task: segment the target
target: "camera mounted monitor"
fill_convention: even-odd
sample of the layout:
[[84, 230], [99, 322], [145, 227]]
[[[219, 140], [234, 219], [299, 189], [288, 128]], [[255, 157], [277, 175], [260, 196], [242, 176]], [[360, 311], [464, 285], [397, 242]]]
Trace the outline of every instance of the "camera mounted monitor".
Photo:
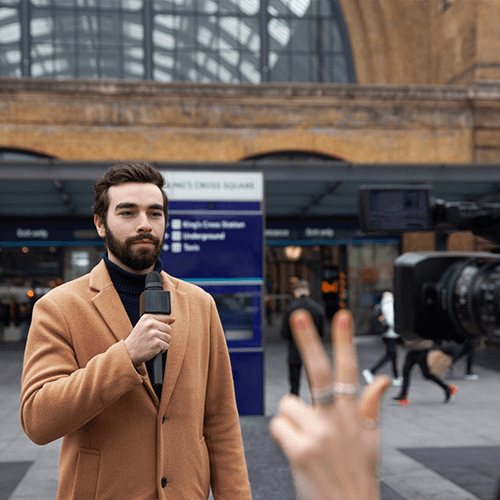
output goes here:
[[435, 227], [433, 216], [432, 187], [427, 185], [364, 185], [360, 187], [358, 199], [359, 203], [360, 224], [362, 231], [366, 233], [379, 232], [432, 231]]

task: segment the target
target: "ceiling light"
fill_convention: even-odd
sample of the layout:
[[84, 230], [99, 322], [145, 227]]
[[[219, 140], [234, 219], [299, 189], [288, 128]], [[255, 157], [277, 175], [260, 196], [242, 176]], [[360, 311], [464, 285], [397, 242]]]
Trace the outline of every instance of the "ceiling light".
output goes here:
[[302, 255], [302, 251], [303, 251], [302, 247], [293, 245], [291, 245], [284, 248], [284, 252], [287, 259], [293, 261], [299, 260]]

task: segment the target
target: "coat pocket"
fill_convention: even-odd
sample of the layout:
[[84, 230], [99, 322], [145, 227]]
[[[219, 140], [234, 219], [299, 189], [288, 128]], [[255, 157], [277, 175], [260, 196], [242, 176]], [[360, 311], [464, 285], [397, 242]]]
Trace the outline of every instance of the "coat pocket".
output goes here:
[[202, 484], [204, 485], [208, 496], [210, 485], [210, 463], [208, 450], [205, 438], [204, 436], [200, 441], [199, 445], [200, 447], [199, 454], [200, 452], [200, 471]]
[[80, 449], [78, 455], [73, 493], [72, 500], [94, 500], [96, 496], [97, 483], [99, 474], [100, 456], [100, 451], [89, 449]]

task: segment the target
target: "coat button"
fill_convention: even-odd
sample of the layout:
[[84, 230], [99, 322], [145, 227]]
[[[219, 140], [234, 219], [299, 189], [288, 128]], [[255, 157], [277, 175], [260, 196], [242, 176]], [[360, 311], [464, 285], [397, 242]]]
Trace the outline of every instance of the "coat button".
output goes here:
[[167, 480], [164, 476], [161, 480], [161, 484], [162, 488], [165, 488], [167, 484], [168, 481]]

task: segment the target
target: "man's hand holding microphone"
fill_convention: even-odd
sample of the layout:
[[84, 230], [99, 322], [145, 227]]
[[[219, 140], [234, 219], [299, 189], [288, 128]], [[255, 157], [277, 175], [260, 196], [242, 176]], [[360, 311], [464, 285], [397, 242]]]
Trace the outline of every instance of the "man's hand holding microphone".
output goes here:
[[176, 319], [172, 317], [164, 314], [145, 314], [140, 319], [128, 337], [124, 342], [133, 363], [136, 367], [160, 353], [168, 350], [171, 337], [171, 325]]
[[168, 350], [171, 338], [171, 331], [175, 318], [171, 316], [170, 295], [168, 291], [163, 290], [161, 277], [158, 272], [153, 271], [147, 275], [145, 291], [141, 294], [140, 305], [141, 317], [130, 334], [124, 342], [134, 366], [138, 366], [142, 363], [156, 356], [154, 363], [155, 371], [154, 383], [162, 383], [163, 374], [161, 354]]

